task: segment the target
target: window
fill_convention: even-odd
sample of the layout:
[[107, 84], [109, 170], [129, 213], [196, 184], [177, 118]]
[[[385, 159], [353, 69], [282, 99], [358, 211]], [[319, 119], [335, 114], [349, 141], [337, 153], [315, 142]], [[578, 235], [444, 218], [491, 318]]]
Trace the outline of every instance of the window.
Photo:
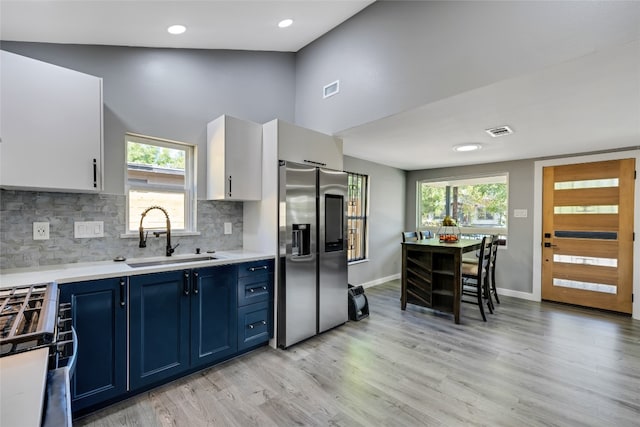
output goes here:
[[[191, 145], [143, 136], [126, 134], [127, 174], [126, 178], [127, 210], [127, 233], [138, 232], [141, 216], [144, 210], [152, 206], [160, 206], [168, 212], [170, 218], [172, 231], [195, 231], [196, 198], [195, 193], [195, 147]], [[152, 210], [144, 218], [144, 229], [166, 229], [166, 218], [160, 210]]]
[[347, 217], [348, 239], [348, 262], [358, 261], [366, 258], [367, 241], [368, 187], [368, 176], [354, 173], [348, 173], [348, 202]]
[[507, 230], [508, 206], [508, 175], [503, 175], [451, 180], [434, 182], [422, 181], [418, 183], [418, 229], [427, 229], [436, 233], [446, 215], [450, 216], [460, 228], [462, 234], [478, 235], [497, 234], [506, 234]]

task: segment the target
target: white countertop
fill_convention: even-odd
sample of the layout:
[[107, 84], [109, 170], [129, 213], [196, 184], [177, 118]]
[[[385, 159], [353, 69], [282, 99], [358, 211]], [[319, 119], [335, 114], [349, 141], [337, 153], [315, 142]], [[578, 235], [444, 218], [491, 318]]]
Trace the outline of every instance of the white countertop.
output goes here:
[[[169, 257], [162, 256], [147, 258], [128, 259], [124, 262], [109, 261], [78, 263], [15, 269], [8, 269], [0, 271], [0, 289], [55, 281], [60, 284], [82, 281], [103, 279], [115, 277], [128, 276], [173, 270], [183, 268], [196, 268], [274, 258], [274, 254], [268, 254], [238, 249], [240, 250], [222, 251], [211, 254], [206, 253], [198, 255], [194, 254], [182, 254]], [[144, 267], [131, 267], [126, 263], [173, 260], [176, 263]], [[203, 261], [181, 263], [181, 259], [202, 257]], [[213, 260], [203, 259], [210, 256], [218, 258]]]
[[0, 358], [0, 427], [40, 427], [41, 419], [47, 375], [48, 355], [48, 347]]

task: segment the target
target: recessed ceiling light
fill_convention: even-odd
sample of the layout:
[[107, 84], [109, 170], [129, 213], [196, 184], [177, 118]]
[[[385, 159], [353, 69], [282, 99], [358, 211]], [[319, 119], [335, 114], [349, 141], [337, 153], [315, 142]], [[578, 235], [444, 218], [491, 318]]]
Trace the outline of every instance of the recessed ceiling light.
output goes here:
[[457, 145], [453, 147], [453, 150], [457, 152], [465, 152], [474, 151], [478, 150], [482, 148], [482, 145], [478, 143], [473, 143], [469, 144], [463, 144]]
[[182, 25], [173, 25], [169, 27], [168, 27], [167, 31], [171, 34], [177, 35], [180, 34], [184, 33], [186, 31], [186, 27]]
[[292, 25], [293, 21], [292, 19], [284, 19], [278, 23], [278, 27], [283, 28], [284, 28], [288, 27]]

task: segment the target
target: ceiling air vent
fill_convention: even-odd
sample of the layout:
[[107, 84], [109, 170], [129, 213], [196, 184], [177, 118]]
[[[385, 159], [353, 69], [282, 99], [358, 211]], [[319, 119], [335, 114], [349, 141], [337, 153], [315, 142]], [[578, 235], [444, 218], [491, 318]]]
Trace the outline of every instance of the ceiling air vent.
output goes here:
[[498, 137], [511, 134], [513, 133], [513, 130], [508, 126], [502, 126], [494, 128], [484, 130], [491, 136], [494, 137]]

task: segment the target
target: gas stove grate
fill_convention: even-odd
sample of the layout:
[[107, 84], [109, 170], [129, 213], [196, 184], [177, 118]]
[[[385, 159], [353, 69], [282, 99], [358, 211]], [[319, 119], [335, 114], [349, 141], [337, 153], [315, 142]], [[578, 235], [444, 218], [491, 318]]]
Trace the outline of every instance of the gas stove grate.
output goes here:
[[57, 283], [43, 283], [0, 290], [0, 356], [10, 354], [51, 343], [54, 338], [57, 314]]

